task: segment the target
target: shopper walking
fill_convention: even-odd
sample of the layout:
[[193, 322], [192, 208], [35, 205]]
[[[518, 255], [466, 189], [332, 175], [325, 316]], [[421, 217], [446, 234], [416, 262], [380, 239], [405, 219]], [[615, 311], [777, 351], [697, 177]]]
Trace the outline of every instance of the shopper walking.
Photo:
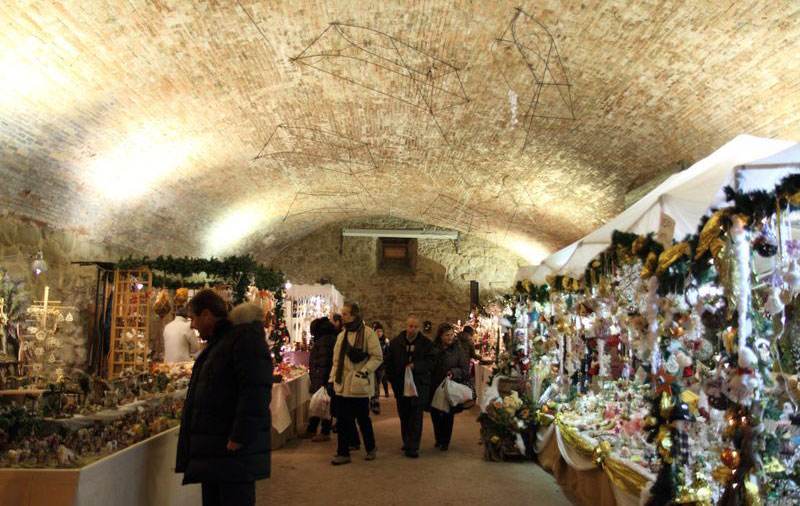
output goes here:
[[[310, 325], [310, 331], [313, 339], [313, 343], [309, 357], [309, 373], [311, 382], [309, 391], [313, 396], [320, 388], [327, 387], [328, 381], [332, 367], [334, 348], [337, 336], [336, 326], [326, 317], [313, 320]], [[330, 441], [331, 419], [322, 420], [318, 417], [310, 417], [306, 433], [300, 435], [301, 438], [310, 438], [315, 442]], [[321, 432], [317, 435], [317, 430], [321, 424]]]
[[[406, 322], [406, 329], [390, 342], [386, 358], [386, 370], [395, 395], [403, 442], [402, 450], [407, 457], [417, 458], [422, 435], [423, 419], [423, 411], [430, 403], [431, 374], [436, 364], [436, 358], [433, 342], [420, 332], [418, 318], [410, 315]], [[410, 397], [405, 395], [404, 388], [406, 369], [411, 369], [418, 396]]]
[[267, 348], [261, 308], [251, 304], [236, 306], [228, 317], [224, 300], [212, 290], [202, 290], [188, 304], [193, 326], [208, 343], [195, 362], [182, 415], [176, 459], [176, 472], [184, 474], [183, 484], [201, 483], [203, 505], [251, 506], [255, 504], [255, 481], [270, 477], [271, 414], [269, 409], [272, 381], [272, 362]]
[[[388, 376], [386, 372], [386, 367], [384, 362], [377, 372], [380, 378], [376, 377], [376, 398], [379, 397], [380, 387], [382, 384], [384, 391], [385, 397], [389, 397], [388, 389], [389, 385]], [[386, 337], [384, 329], [380, 322], [374, 322], [373, 327], [379, 339], [384, 359], [385, 360], [389, 346], [389, 339]]]
[[382, 355], [378, 339], [374, 331], [365, 325], [362, 319], [359, 306], [354, 303], [346, 303], [342, 311], [342, 316], [344, 327], [336, 340], [332, 370], [329, 379], [337, 396], [338, 438], [337, 453], [332, 462], [333, 466], [350, 463], [350, 446], [357, 421], [362, 436], [366, 453], [366, 460], [373, 460], [376, 456], [376, 446], [373, 428], [369, 413], [369, 400], [373, 393], [375, 381], [374, 372], [382, 362]]
[[[467, 382], [469, 378], [468, 373], [468, 362], [460, 345], [456, 340], [453, 326], [444, 322], [438, 328], [435, 342], [436, 364], [432, 377], [432, 385], [435, 390], [447, 378], [457, 382]], [[448, 451], [451, 439], [455, 414], [454, 409], [450, 408], [446, 413], [431, 406], [430, 412], [436, 440], [435, 446], [442, 451]]]

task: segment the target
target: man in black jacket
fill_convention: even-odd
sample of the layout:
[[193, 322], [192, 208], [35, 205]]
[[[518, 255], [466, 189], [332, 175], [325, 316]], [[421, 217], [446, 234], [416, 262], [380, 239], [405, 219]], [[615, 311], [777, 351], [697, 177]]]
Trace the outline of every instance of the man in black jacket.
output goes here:
[[[406, 323], [406, 329], [390, 342], [388, 351], [385, 358], [386, 371], [395, 394], [403, 441], [403, 451], [407, 457], [417, 458], [422, 435], [423, 411], [430, 403], [431, 374], [436, 364], [436, 358], [433, 342], [420, 332], [418, 318], [410, 315]], [[417, 392], [415, 397], [405, 396], [404, 385], [406, 369], [411, 369]]]
[[183, 484], [202, 483], [203, 505], [227, 505], [246, 506], [255, 504], [255, 481], [270, 477], [271, 418], [269, 409], [272, 381], [272, 366], [262, 323], [262, 311], [257, 305], [243, 304], [234, 308], [228, 319], [224, 300], [212, 290], [202, 290], [188, 303], [192, 325], [208, 343], [195, 362], [182, 415], [176, 462], [176, 472], [184, 474]]

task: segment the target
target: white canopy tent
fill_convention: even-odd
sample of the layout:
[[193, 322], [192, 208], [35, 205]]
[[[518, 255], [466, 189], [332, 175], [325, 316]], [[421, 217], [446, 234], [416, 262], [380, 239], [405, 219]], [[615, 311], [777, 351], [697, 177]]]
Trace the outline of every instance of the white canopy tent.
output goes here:
[[800, 145], [790, 141], [760, 138], [741, 134], [710, 155], [687, 169], [672, 176], [605, 225], [576, 242], [548, 256], [540, 265], [521, 267], [516, 279], [529, 279], [536, 283], [544, 283], [546, 276], [554, 274], [577, 276], [582, 274], [588, 262], [611, 244], [612, 232], [618, 230], [642, 235], [659, 230], [662, 214], [669, 216], [675, 223], [672, 239], [679, 240], [695, 232], [700, 221], [711, 207], [723, 205], [725, 201], [723, 189], [727, 184], [746, 191], [774, 188], [775, 184], [789, 172], [796, 170], [800, 167]]

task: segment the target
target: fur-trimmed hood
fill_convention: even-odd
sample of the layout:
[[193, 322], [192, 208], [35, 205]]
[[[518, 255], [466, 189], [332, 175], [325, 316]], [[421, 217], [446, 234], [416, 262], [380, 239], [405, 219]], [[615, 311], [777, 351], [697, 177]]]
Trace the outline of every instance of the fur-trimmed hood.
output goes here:
[[260, 306], [252, 303], [243, 303], [233, 308], [229, 314], [228, 318], [233, 325], [239, 325], [257, 322], [263, 322], [264, 314]]

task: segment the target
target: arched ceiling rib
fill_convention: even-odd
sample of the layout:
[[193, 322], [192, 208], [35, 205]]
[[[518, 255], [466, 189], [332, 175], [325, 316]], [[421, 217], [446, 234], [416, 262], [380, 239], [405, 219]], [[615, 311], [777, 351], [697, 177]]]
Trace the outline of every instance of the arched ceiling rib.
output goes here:
[[0, 175], [4, 180], [3, 204], [10, 212], [153, 253], [204, 254], [282, 246], [324, 224], [359, 216], [390, 215], [477, 234], [509, 247], [532, 260], [587, 233], [620, 212], [626, 190], [681, 161], [700, 158], [739, 133], [788, 138], [800, 138], [799, 4], [790, 1], [686, 2], [671, 7], [631, 0], [534, 2], [518, 13], [515, 2], [429, 1], [381, 3], [242, 0], [219, 2], [132, 0], [128, 2], [84, 2], [67, 0], [42, 2], [12, 1], [0, 4], [0, 68]]

